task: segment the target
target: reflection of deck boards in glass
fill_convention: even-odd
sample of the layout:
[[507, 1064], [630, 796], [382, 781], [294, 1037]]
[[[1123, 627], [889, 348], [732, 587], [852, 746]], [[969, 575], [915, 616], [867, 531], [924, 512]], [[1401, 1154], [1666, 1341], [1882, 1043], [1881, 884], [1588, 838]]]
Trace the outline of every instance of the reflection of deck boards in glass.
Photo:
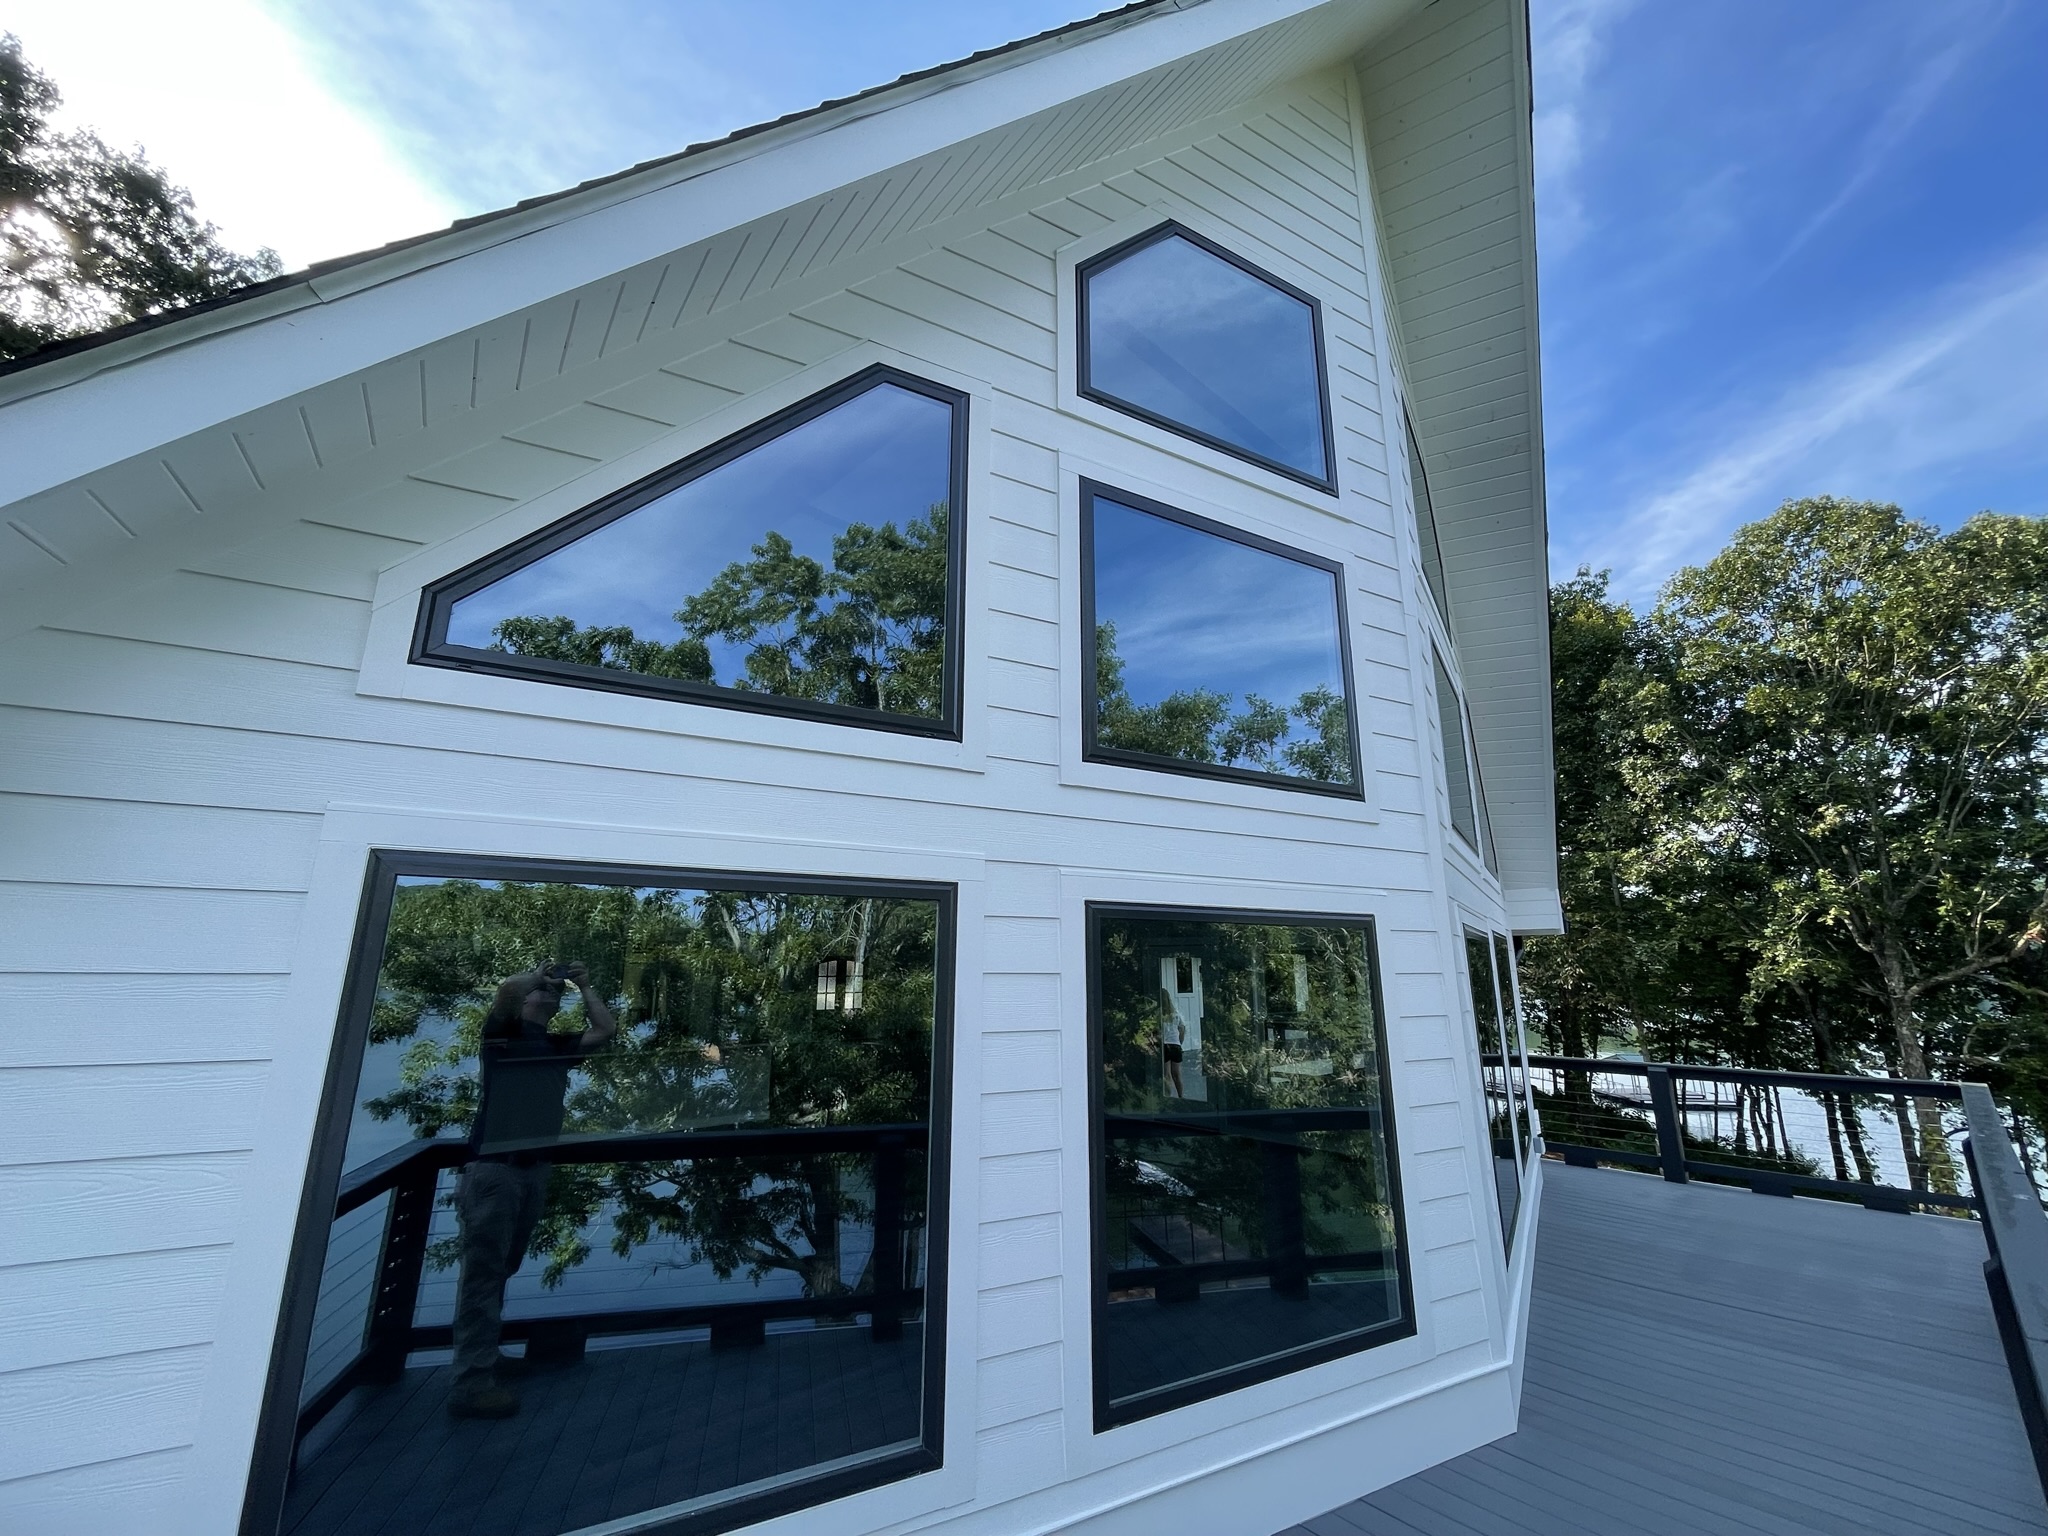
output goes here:
[[1382, 1324], [1398, 1312], [1398, 1290], [1386, 1280], [1374, 1280], [1312, 1284], [1296, 1295], [1277, 1292], [1264, 1285], [1204, 1289], [1196, 1299], [1165, 1304], [1148, 1298], [1119, 1301], [1109, 1306], [1105, 1374], [1113, 1399], [1174, 1385], [1286, 1350], [1308, 1346]]
[[775, 1333], [758, 1346], [714, 1350], [703, 1342], [592, 1350], [583, 1363], [521, 1379], [522, 1413], [504, 1421], [453, 1420], [446, 1414], [449, 1367], [414, 1367], [395, 1385], [365, 1390], [341, 1412], [348, 1420], [304, 1459], [289, 1496], [283, 1531], [300, 1536], [549, 1536], [907, 1441], [918, 1435], [923, 1330], [911, 1323], [898, 1341], [878, 1344], [864, 1326]]
[[2048, 1520], [1983, 1281], [1984, 1235], [1976, 1221], [1874, 1212], [1832, 1201], [1764, 1198], [1743, 1191], [1546, 1163], [1519, 1432], [1297, 1526], [1285, 1536], [1924, 1536], [2048, 1533]]

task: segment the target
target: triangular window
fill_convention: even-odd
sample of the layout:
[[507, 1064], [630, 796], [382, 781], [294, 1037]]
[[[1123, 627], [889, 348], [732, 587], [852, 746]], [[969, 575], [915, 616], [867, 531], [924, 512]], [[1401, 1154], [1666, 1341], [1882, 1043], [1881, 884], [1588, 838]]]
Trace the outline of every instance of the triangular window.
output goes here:
[[892, 369], [874, 368], [601, 501], [428, 589], [414, 661], [545, 681], [942, 735], [958, 735], [960, 555], [966, 398]]
[[1097, 257], [1078, 268], [1080, 335], [1078, 389], [1086, 396], [1325, 490], [1335, 491], [1319, 310], [1316, 299], [1178, 225], [1166, 224]]

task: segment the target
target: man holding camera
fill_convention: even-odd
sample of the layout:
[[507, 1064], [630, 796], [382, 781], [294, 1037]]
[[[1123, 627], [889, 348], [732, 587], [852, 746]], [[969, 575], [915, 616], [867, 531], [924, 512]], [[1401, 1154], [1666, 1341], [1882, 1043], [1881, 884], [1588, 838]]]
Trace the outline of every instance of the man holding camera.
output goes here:
[[[500, 984], [482, 1030], [479, 1104], [472, 1140], [475, 1156], [461, 1172], [456, 1198], [461, 1262], [454, 1322], [454, 1382], [447, 1408], [456, 1417], [505, 1418], [519, 1411], [519, 1397], [500, 1380], [499, 1341], [506, 1284], [519, 1267], [543, 1211], [550, 1166], [545, 1153], [561, 1137], [569, 1072], [582, 1057], [612, 1039], [617, 1027], [608, 1005], [590, 986], [582, 963], [546, 964]], [[551, 1030], [570, 984], [580, 993], [587, 1028], [574, 1035]]]

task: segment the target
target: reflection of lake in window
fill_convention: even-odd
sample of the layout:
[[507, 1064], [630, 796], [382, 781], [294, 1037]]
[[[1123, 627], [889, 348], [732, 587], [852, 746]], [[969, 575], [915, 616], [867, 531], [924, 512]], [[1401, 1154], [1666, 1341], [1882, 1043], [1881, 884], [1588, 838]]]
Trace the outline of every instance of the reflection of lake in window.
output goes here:
[[1120, 1422], [1408, 1331], [1409, 1323], [1370, 927], [1358, 922], [1180, 918], [1157, 909], [1099, 908], [1090, 919], [1101, 1093], [1102, 1205], [1095, 1211], [1101, 1253], [1096, 1361], [1098, 1426]]
[[[418, 1441], [405, 1402], [459, 1414], [482, 1436], [444, 1469], [454, 1490], [491, 1458], [475, 1446], [561, 1435], [635, 1380], [666, 1384], [616, 1398], [604, 1434], [619, 1443], [648, 1440], [650, 1478], [618, 1491], [602, 1518], [620, 1518], [750, 1485], [789, 1485], [822, 1464], [872, 1467], [875, 1481], [933, 1464], [937, 1430], [926, 1405], [940, 1341], [924, 1338], [924, 1295], [935, 1257], [926, 1241], [940, 902], [934, 895], [441, 878], [427, 873], [393, 880], [376, 981], [349, 1119], [350, 1143], [303, 1381], [304, 1425], [286, 1518], [355, 1536], [415, 1529], [418, 1512], [336, 1481], [326, 1468], [376, 1464]], [[773, 1419], [740, 1439], [713, 1401], [711, 1351], [720, 1377], [774, 1404]], [[476, 1190], [477, 1169], [494, 1170], [492, 1188], [532, 1189], [534, 1208], [495, 1227]], [[510, 1275], [480, 1294], [472, 1270], [489, 1232], [516, 1234]], [[489, 1334], [477, 1333], [477, 1295], [489, 1302]], [[397, 1293], [410, 1299], [401, 1314], [371, 1303]], [[525, 1045], [509, 1056], [493, 1045], [510, 1030]]]

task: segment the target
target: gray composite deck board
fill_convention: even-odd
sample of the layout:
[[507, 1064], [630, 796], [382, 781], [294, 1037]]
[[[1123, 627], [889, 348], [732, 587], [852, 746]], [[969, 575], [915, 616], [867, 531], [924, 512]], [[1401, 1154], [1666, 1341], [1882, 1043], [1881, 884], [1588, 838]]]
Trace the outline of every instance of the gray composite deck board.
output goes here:
[[860, 1454], [875, 1454], [916, 1439], [921, 1427], [922, 1327], [913, 1323], [894, 1341], [877, 1341], [866, 1328], [841, 1327], [773, 1334], [756, 1346], [717, 1350], [703, 1342], [651, 1342], [639, 1347], [594, 1350], [583, 1364], [521, 1381], [522, 1413], [503, 1421], [451, 1420], [446, 1414], [450, 1367], [416, 1365], [390, 1386], [362, 1388], [306, 1443], [289, 1493], [283, 1529], [287, 1536], [552, 1536]]
[[1872, 1212], [1835, 1202], [1757, 1196], [1741, 1190], [1547, 1163], [1519, 1432], [1293, 1528], [1282, 1536], [1938, 1536], [2048, 1536], [2048, 1507], [2034, 1469], [1984, 1287], [1982, 1230], [1974, 1221]]

